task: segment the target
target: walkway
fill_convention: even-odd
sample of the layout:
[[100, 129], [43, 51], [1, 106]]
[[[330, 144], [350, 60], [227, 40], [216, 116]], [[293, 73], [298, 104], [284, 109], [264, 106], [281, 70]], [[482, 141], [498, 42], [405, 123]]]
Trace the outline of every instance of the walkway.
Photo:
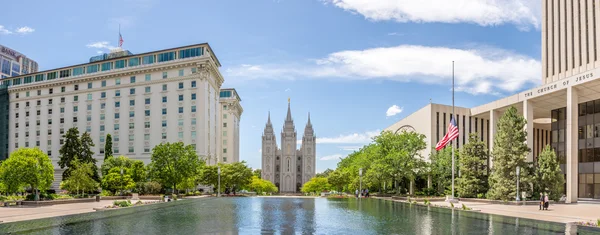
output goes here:
[[[563, 223], [578, 222], [586, 222], [590, 221], [596, 223], [598, 218], [600, 220], [600, 204], [596, 203], [584, 202], [573, 204], [551, 204], [548, 210], [539, 210], [539, 206], [535, 205], [524, 205], [520, 206], [514, 205], [510, 205], [490, 204], [478, 202], [463, 202], [467, 207], [480, 212], [484, 213], [515, 217], [540, 220]], [[432, 204], [443, 206], [450, 206], [449, 202], [432, 202]], [[457, 208], [462, 208], [462, 203], [460, 202], [453, 205]]]

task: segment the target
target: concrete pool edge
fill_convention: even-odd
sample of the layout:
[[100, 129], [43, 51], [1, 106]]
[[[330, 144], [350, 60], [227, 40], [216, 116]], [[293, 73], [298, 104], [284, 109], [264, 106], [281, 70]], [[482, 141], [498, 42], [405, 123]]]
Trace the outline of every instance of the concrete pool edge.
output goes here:
[[126, 215], [146, 211], [159, 209], [169, 207], [185, 205], [200, 200], [211, 198], [212, 197], [202, 197], [196, 198], [183, 199], [171, 202], [159, 203], [116, 209], [95, 211], [65, 215], [59, 216], [17, 221], [12, 222], [0, 223], [0, 233], [4, 234], [28, 232], [32, 231], [45, 229], [59, 226], [61, 225], [85, 222]]

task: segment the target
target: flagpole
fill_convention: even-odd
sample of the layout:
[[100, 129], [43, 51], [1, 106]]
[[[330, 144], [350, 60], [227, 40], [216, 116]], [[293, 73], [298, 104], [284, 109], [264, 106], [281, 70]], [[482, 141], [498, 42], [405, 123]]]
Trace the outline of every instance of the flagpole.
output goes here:
[[[455, 177], [455, 163], [454, 144], [455, 142], [453, 138], [452, 143], [452, 200], [454, 200], [454, 198], [455, 192], [454, 194], [455, 189], [454, 185]], [[453, 120], [455, 116], [454, 103], [454, 61], [452, 61], [452, 116], [451, 120]]]

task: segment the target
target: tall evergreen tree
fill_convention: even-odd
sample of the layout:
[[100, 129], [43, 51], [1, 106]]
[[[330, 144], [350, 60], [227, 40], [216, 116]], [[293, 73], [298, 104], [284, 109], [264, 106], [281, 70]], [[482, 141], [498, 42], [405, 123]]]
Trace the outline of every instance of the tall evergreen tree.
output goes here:
[[560, 169], [559, 163], [556, 156], [554, 152], [548, 144], [540, 155], [538, 159], [538, 166], [536, 169], [536, 185], [540, 191], [545, 192], [549, 192], [549, 197], [554, 200], [559, 200], [559, 199], [563, 193], [564, 185], [564, 178], [563, 174]]
[[517, 180], [516, 169], [518, 165], [520, 168], [520, 181], [519, 188], [521, 192], [525, 191], [529, 191], [529, 186], [532, 181], [531, 171], [529, 165], [526, 161], [526, 156], [530, 150], [527, 146], [526, 141], [526, 132], [524, 129], [526, 121], [522, 114], [519, 114], [516, 108], [511, 106], [505, 112], [499, 120], [497, 126], [497, 132], [494, 139], [494, 148], [492, 152], [492, 157], [493, 165], [489, 180], [490, 188], [488, 192], [487, 197], [491, 199], [506, 200], [512, 200], [516, 198], [516, 182]]
[[84, 163], [92, 163], [93, 177], [93, 179], [99, 182], [100, 178], [98, 174], [98, 168], [96, 164], [97, 160], [93, 157], [94, 153], [94, 151], [92, 150], [95, 145], [89, 133], [85, 132], [81, 135], [80, 140], [81, 145], [79, 153], [80, 151], [81, 162]]
[[106, 138], [105, 149], [105, 155], [104, 160], [105, 162], [108, 158], [113, 156], [112, 142], [112, 138], [111, 134], [107, 134]]
[[75, 127], [69, 129], [63, 137], [64, 139], [64, 143], [61, 147], [59, 151], [60, 156], [58, 163], [61, 169], [65, 169], [62, 175], [63, 179], [67, 179], [70, 175], [73, 160], [74, 160], [80, 156], [81, 145], [81, 141], [79, 137], [79, 130]]
[[478, 133], [473, 133], [469, 135], [469, 142], [463, 145], [460, 154], [460, 162], [459, 166], [461, 175], [458, 179], [457, 190], [460, 197], [476, 197], [480, 193], [485, 193], [487, 190], [487, 175], [485, 175], [485, 169], [484, 165], [487, 161], [488, 156], [486, 144], [478, 138]]

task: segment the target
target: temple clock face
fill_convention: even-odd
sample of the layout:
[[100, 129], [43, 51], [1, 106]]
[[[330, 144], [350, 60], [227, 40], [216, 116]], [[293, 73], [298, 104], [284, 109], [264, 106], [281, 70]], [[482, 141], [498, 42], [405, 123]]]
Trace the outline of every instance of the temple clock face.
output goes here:
[[398, 130], [397, 128], [396, 133], [407, 132], [416, 132], [416, 131], [412, 126], [408, 125], [403, 125], [405, 126], [401, 126]]

